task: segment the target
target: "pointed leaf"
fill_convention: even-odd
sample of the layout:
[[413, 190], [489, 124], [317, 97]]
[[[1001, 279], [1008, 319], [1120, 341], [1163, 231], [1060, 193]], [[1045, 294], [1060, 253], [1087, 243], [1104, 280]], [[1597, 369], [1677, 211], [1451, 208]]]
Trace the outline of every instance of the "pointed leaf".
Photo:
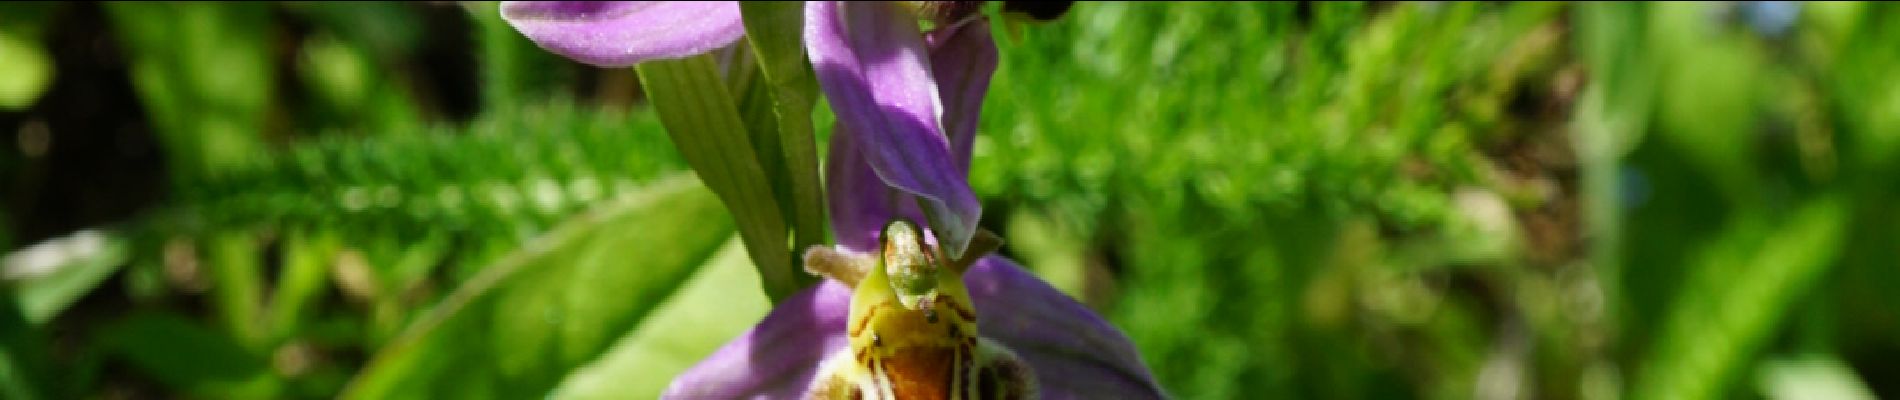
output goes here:
[[637, 67], [642, 84], [672, 139], [687, 162], [732, 213], [753, 261], [757, 266], [767, 295], [781, 300], [799, 287], [790, 251], [786, 247], [787, 224], [764, 169], [749, 138], [746, 125], [718, 74], [717, 66], [708, 54], [676, 60], [661, 60], [644, 63]]
[[741, 11], [748, 34], [748, 40], [769, 88], [777, 127], [778, 142], [789, 178], [791, 219], [794, 229], [794, 253], [824, 241], [825, 225], [823, 192], [818, 175], [818, 166], [811, 114], [818, 87], [803, 47], [804, 9], [802, 2], [760, 1], [741, 2]]

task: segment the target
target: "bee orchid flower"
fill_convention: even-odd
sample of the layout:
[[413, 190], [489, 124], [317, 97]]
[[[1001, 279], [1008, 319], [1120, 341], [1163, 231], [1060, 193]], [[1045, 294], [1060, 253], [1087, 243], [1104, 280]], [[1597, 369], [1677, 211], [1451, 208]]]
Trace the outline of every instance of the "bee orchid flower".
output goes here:
[[[918, 7], [896, 2], [849, 2], [807, 1], [803, 41], [818, 82], [838, 119], [831, 140], [825, 183], [836, 247], [816, 247], [806, 254], [807, 270], [831, 277], [782, 301], [758, 324], [676, 378], [663, 397], [685, 399], [766, 398], [987, 398], [1159, 398], [1164, 396], [1128, 338], [1086, 307], [999, 255], [985, 255], [999, 243], [976, 227], [982, 208], [967, 183], [971, 146], [982, 101], [998, 59], [987, 19], [973, 11], [942, 21], [928, 34], [918, 29]], [[549, 51], [595, 66], [622, 67], [648, 60], [687, 57], [730, 45], [745, 35], [737, 2], [502, 2], [502, 16], [521, 33]], [[972, 10], [970, 2], [955, 2], [954, 8]], [[907, 221], [929, 221], [928, 229]]]

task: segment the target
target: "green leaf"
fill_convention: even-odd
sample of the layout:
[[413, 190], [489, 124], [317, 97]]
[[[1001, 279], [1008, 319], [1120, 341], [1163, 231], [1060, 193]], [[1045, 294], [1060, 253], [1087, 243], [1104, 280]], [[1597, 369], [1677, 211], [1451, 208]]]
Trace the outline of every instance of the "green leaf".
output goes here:
[[261, 247], [258, 240], [250, 232], [216, 232], [207, 241], [205, 266], [211, 279], [210, 293], [219, 321], [225, 329], [248, 346], [263, 346], [265, 339], [262, 328], [263, 287]]
[[1606, 2], [1577, 5], [1573, 19], [1578, 27], [1577, 46], [1589, 68], [1601, 77], [1591, 81], [1580, 96], [1571, 122], [1571, 141], [1576, 150], [1579, 165], [1581, 210], [1587, 236], [1594, 238], [1588, 256], [1601, 282], [1606, 315], [1619, 316], [1624, 315], [1622, 282], [1623, 216], [1620, 202], [1619, 170], [1623, 156], [1641, 141], [1651, 114], [1655, 69], [1638, 63], [1648, 59], [1640, 54], [1643, 28], [1641, 14], [1644, 4]]
[[313, 109], [322, 123], [334, 123], [347, 130], [389, 135], [416, 134], [424, 132], [420, 111], [416, 109], [416, 103], [403, 88], [408, 86], [402, 76], [392, 74], [368, 47], [358, 42], [349, 42], [337, 39], [339, 35], [319, 34], [305, 39], [299, 65], [300, 76], [316, 99]]
[[26, 320], [35, 325], [46, 323], [84, 295], [91, 292], [129, 260], [129, 243], [116, 232], [84, 230], [62, 238], [52, 240], [9, 254], [5, 260], [5, 275], [28, 274], [26, 278], [7, 283], [14, 288], [14, 293]]
[[574, 218], [482, 270], [379, 351], [343, 393], [342, 398], [536, 398], [555, 386], [569, 371], [597, 357], [669, 295], [732, 234], [732, 226], [712, 194], [690, 178], [677, 176], [659, 180], [645, 189], [607, 201]]
[[277, 383], [269, 372], [267, 359], [245, 349], [236, 339], [176, 315], [144, 313], [132, 315], [101, 330], [102, 336], [98, 339], [109, 351], [165, 385], [205, 397], [228, 398], [270, 398], [278, 390]]
[[682, 287], [597, 360], [573, 372], [548, 397], [560, 399], [613, 399], [657, 397], [677, 375], [716, 350], [727, 341], [745, 332], [770, 311], [771, 302], [757, 290], [758, 276], [750, 270], [741, 242], [732, 239]]
[[[727, 73], [732, 74], [742, 74], [746, 77], [728, 80], [739, 110], [758, 162], [771, 186], [774, 201], [781, 213], [779, 218], [789, 224], [788, 228], [797, 231], [792, 201], [791, 174], [785, 161], [783, 146], [779, 132], [779, 121], [773, 109], [774, 105], [769, 88], [757, 68], [743, 68], [734, 65]], [[743, 65], [752, 65], [746, 59], [734, 61]]]
[[30, 107], [50, 86], [56, 74], [52, 60], [42, 43], [45, 29], [54, 14], [64, 3], [44, 2], [9, 2], [0, 5], [0, 15], [6, 16], [0, 23], [0, 61], [0, 77], [6, 77], [0, 80], [0, 110], [15, 111]]
[[272, 52], [273, 4], [196, 2], [172, 3], [110, 2], [102, 4], [120, 42], [125, 48], [134, 87], [164, 146], [176, 186], [183, 186], [267, 161], [268, 147], [262, 137], [275, 93]]
[[759, 69], [768, 84], [776, 123], [777, 140], [789, 181], [795, 252], [825, 242], [826, 228], [824, 194], [819, 178], [816, 146], [813, 136], [812, 109], [817, 95], [817, 84], [803, 48], [804, 8], [802, 2], [746, 1], [740, 5], [749, 44], [759, 64]]
[[330, 268], [341, 248], [340, 237], [324, 229], [291, 231], [285, 238], [283, 268], [278, 277], [270, 304], [269, 325], [273, 338], [285, 338], [293, 334], [307, 318], [312, 304], [319, 300], [330, 284]]
[[795, 269], [792, 253], [786, 248], [788, 227], [772, 189], [770, 181], [748, 136], [746, 125], [720, 76], [711, 55], [701, 55], [682, 59], [650, 61], [636, 66], [642, 84], [667, 130], [683, 157], [710, 189], [723, 201], [734, 217], [752, 260], [758, 268], [766, 294], [776, 300], [788, 296], [799, 287], [799, 275]]
[[[344, 41], [364, 45], [381, 57], [393, 58], [413, 53], [422, 41], [427, 25], [414, 23], [424, 17], [421, 13], [425, 9], [416, 7], [412, 4], [396, 2], [344, 3], [322, 2], [300, 2], [280, 3], [286, 11], [305, 19], [329, 32], [340, 36]], [[489, 4], [488, 10], [495, 10], [494, 4]]]
[[469, 13], [470, 21], [475, 23], [480, 71], [481, 92], [483, 108], [492, 113], [512, 113], [524, 106], [565, 91], [577, 77], [580, 65], [540, 48], [502, 19], [499, 12], [499, 1], [471, 1], [460, 3]]
[[1747, 214], [1692, 261], [1689, 280], [1666, 316], [1635, 379], [1634, 398], [1698, 399], [1726, 397], [1726, 389], [1780, 325], [1793, 301], [1805, 295], [1832, 264], [1841, 246], [1848, 211], [1839, 199], [1825, 198], [1811, 201], [1777, 226], [1767, 224], [1766, 216]]
[[36, 39], [11, 29], [0, 30], [0, 61], [0, 75], [7, 79], [0, 79], [0, 110], [16, 111], [31, 106], [49, 87], [53, 80], [54, 72], [51, 57]]
[[1807, 354], [1796, 357], [1780, 358], [1764, 362], [1757, 372], [1758, 384], [1768, 398], [1780, 400], [1871, 400], [1877, 398], [1848, 363], [1833, 355], [1821, 354]]
[[1716, 30], [1707, 16], [1713, 4], [1675, 3], [1651, 4], [1649, 42], [1659, 75], [1657, 121], [1661, 126], [1659, 136], [1675, 145], [1684, 158], [1699, 167], [1732, 198], [1746, 198], [1758, 185], [1749, 174], [1756, 150], [1748, 140], [1736, 140], [1736, 135], [1755, 131], [1760, 83], [1763, 79], [1764, 55], [1749, 43], [1738, 38], [1710, 34]]
[[62, 372], [52, 368], [43, 332], [27, 321], [13, 294], [0, 289], [0, 398], [27, 400], [52, 397], [52, 379]]

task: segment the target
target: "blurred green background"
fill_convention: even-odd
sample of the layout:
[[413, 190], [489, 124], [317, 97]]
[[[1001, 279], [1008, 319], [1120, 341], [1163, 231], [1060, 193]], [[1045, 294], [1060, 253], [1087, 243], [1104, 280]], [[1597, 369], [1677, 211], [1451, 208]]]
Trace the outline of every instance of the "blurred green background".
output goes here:
[[[1702, 3], [1289, 2], [1281, 3], [1080, 3], [1063, 19], [998, 37], [1003, 59], [984, 109], [971, 179], [986, 205], [984, 224], [1009, 240], [1003, 251], [1124, 328], [1167, 391], [1182, 399], [1272, 398], [1839, 399], [1900, 396], [1900, 150], [1900, 5], [1882, 3], [1706, 2]], [[540, 50], [500, 20], [494, 2], [5, 3], [0, 8], [0, 202], [0, 247], [0, 398], [651, 398], [677, 373], [756, 322], [770, 307], [723, 206], [691, 176], [643, 99], [633, 70], [584, 67]], [[832, 117], [819, 111], [820, 141]]]

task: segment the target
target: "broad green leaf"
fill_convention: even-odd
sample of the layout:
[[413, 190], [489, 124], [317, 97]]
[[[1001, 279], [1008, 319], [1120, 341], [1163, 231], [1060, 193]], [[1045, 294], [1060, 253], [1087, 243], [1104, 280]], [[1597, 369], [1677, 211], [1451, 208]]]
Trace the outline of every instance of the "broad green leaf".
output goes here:
[[1721, 237], [1692, 260], [1689, 279], [1668, 312], [1635, 375], [1634, 398], [1685, 399], [1723, 398], [1726, 391], [1783, 321], [1791, 304], [1806, 294], [1833, 263], [1840, 248], [1848, 213], [1841, 200], [1826, 197], [1809, 202], [1775, 226], [1760, 214], [1745, 214]]
[[601, 357], [567, 376], [548, 397], [560, 399], [604, 399], [653, 398], [663, 391], [673, 378], [755, 324], [770, 311], [771, 302], [757, 289], [758, 277], [751, 269], [740, 241], [730, 240], [721, 250], [672, 296], [667, 299], [633, 330], [621, 338]]
[[825, 241], [826, 228], [824, 194], [818, 174], [817, 151], [813, 135], [812, 108], [816, 99], [817, 85], [803, 47], [804, 11], [803, 2], [759, 1], [741, 1], [741, 11], [748, 34], [747, 39], [769, 89], [776, 129], [778, 149], [783, 152], [782, 159], [789, 178], [791, 215], [794, 232], [794, 253]]
[[106, 231], [84, 230], [64, 237], [52, 240], [8, 254], [0, 273], [8, 279], [7, 285], [12, 287], [26, 320], [36, 325], [44, 324], [82, 297], [91, 292], [129, 260], [129, 243], [116, 232]]
[[264, 357], [246, 350], [237, 339], [176, 315], [168, 314], [141, 313], [130, 316], [102, 329], [102, 336], [97, 339], [112, 354], [166, 385], [197, 396], [219, 398], [269, 398], [280, 389], [271, 374], [268, 361]]
[[639, 191], [607, 201], [571, 219], [486, 268], [421, 317], [376, 354], [344, 392], [342, 398], [535, 398], [553, 388], [570, 371], [595, 358], [649, 313], [712, 256], [722, 242], [732, 236], [732, 226], [715, 197], [692, 178], [677, 176], [662, 179]]
[[788, 228], [766, 172], [748, 135], [747, 127], [721, 78], [711, 55], [700, 55], [683, 59], [650, 61], [636, 66], [642, 84], [673, 141], [686, 161], [732, 213], [749, 254], [759, 270], [766, 293], [775, 300], [788, 296], [800, 286], [793, 255], [786, 246]]

